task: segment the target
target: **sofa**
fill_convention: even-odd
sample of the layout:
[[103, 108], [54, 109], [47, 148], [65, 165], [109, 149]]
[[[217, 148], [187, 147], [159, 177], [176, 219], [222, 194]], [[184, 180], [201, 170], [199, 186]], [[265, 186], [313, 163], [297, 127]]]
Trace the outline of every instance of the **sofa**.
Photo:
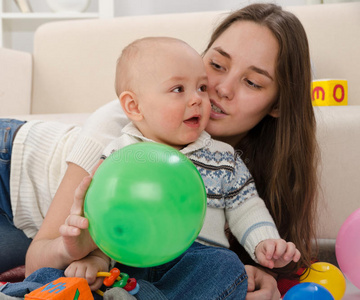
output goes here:
[[[54, 120], [82, 124], [89, 114], [102, 105], [116, 98], [114, 87], [115, 62], [123, 47], [135, 39], [145, 36], [172, 36], [185, 40], [200, 52], [204, 49], [211, 33], [217, 23], [229, 12], [225, 11], [210, 11], [204, 12], [123, 17], [108, 19], [62, 21], [47, 23], [39, 27], [35, 33], [33, 54], [8, 49], [0, 48], [0, 117], [13, 117], [28, 120], [33, 119]], [[348, 106], [328, 106], [314, 107], [317, 121], [317, 135], [321, 153], [321, 163], [319, 167], [320, 188], [317, 224], [318, 228], [318, 242], [333, 250], [338, 231], [348, 216], [360, 206], [360, 80], [359, 76], [360, 64], [360, 2], [297, 6], [286, 7], [302, 21], [309, 38], [314, 79], [331, 78], [348, 80]]]

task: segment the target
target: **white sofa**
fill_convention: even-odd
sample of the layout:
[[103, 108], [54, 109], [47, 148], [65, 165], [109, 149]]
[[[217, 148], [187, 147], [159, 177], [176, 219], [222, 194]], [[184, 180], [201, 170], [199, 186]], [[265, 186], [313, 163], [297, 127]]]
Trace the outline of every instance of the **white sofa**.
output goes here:
[[[122, 17], [106, 20], [63, 21], [45, 24], [36, 31], [33, 55], [7, 49], [0, 49], [0, 116], [13, 116], [25, 119], [34, 119], [57, 120], [81, 124], [90, 113], [103, 104], [115, 98], [114, 79], [115, 62], [122, 48], [131, 41], [139, 37], [161, 35], [178, 37], [188, 42], [201, 53], [205, 46], [214, 27], [227, 12], [209, 12], [143, 16]], [[347, 217], [360, 206], [360, 75], [360, 2], [337, 4], [312, 5], [287, 8], [298, 16], [307, 31], [311, 50], [311, 56], [314, 68], [314, 78], [338, 78], [347, 79], [349, 87], [348, 100], [349, 105], [341, 107], [315, 107], [318, 125], [318, 136], [322, 157], [322, 162], [319, 168], [320, 174], [321, 190], [318, 223], [318, 238], [334, 243], [338, 230]]]

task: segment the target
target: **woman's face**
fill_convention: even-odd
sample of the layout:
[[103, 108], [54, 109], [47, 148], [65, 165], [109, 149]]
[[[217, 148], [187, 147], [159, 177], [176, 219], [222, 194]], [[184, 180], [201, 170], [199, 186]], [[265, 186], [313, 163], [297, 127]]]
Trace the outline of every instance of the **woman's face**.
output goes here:
[[206, 129], [214, 138], [227, 142], [234, 146], [257, 124], [268, 114], [277, 117], [278, 110], [274, 106], [278, 91], [277, 81], [275, 77], [275, 70], [279, 48], [278, 42], [268, 28], [250, 21], [239, 21], [232, 24], [213, 44], [204, 56], [204, 61], [208, 78], [208, 91], [212, 107], [210, 119]]

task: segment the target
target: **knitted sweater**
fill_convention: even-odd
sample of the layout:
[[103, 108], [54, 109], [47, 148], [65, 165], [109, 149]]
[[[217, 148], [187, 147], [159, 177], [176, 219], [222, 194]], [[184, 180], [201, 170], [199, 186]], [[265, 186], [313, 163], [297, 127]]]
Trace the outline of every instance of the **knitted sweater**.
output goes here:
[[13, 145], [10, 178], [10, 196], [15, 226], [23, 231], [29, 237], [33, 238], [40, 227], [50, 204], [53, 198], [67, 167], [65, 157], [72, 147], [81, 128], [72, 125], [55, 122], [29, 121], [21, 127], [16, 136]]
[[71, 162], [81, 167], [90, 173], [100, 157], [105, 146], [112, 140], [120, 135], [121, 130], [129, 121], [123, 112], [118, 100], [113, 100], [96, 111], [88, 118], [83, 127], [57, 122], [29, 121], [22, 126], [15, 137], [12, 153], [10, 185], [10, 195], [15, 227], [24, 231], [28, 237], [33, 238], [39, 229], [67, 168], [67, 162]]
[[[258, 195], [255, 187], [254, 180], [243, 162], [230, 145], [219, 141], [214, 140], [204, 131], [197, 141], [180, 150], [184, 154], [195, 164], [204, 182], [207, 194], [207, 209], [204, 224], [197, 240], [201, 243], [216, 246], [229, 247], [229, 243], [226, 237], [224, 228], [227, 221], [232, 232], [250, 255], [255, 260], [255, 248], [260, 241], [267, 239], [276, 239], [280, 238], [274, 222], [263, 201]], [[107, 157], [113, 152], [128, 145], [144, 141], [153, 142], [143, 136], [139, 130], [131, 123], [123, 128], [121, 136], [113, 141], [105, 148], [103, 157]]]

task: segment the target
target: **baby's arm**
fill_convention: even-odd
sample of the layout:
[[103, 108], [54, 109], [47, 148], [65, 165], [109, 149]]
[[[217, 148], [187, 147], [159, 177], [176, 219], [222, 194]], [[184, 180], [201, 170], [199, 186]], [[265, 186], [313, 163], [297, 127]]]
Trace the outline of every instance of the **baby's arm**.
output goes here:
[[296, 247], [294, 243], [290, 242], [286, 242], [285, 240], [281, 239], [269, 239], [262, 241], [256, 246], [255, 251], [255, 255], [259, 263], [263, 266], [271, 269], [274, 268], [280, 268], [285, 266], [291, 262], [291, 261], [298, 262], [301, 255], [299, 251]]

